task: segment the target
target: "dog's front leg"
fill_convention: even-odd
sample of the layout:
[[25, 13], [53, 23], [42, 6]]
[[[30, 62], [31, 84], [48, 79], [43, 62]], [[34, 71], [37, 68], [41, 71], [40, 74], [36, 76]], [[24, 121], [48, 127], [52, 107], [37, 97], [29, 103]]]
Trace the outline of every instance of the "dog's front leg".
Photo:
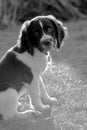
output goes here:
[[44, 85], [42, 77], [41, 76], [39, 80], [40, 86], [41, 97], [44, 103], [45, 102], [47, 104], [53, 105], [53, 104], [57, 103], [57, 99], [54, 97], [50, 97], [47, 92], [45, 85]]
[[31, 87], [29, 87], [29, 94], [31, 98], [32, 102], [33, 106], [34, 104], [35, 110], [42, 112], [50, 109], [50, 106], [48, 105], [44, 105], [41, 100], [40, 91], [39, 81], [38, 80], [34, 80], [36, 81], [32, 83]]

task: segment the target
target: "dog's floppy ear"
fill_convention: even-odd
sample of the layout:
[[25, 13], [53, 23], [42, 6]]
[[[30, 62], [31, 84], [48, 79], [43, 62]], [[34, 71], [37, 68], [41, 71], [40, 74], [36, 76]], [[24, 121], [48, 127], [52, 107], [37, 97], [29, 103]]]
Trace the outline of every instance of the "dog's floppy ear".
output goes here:
[[52, 15], [48, 15], [46, 16], [50, 19], [54, 26], [56, 34], [57, 42], [57, 47], [58, 49], [63, 46], [63, 42], [67, 35], [67, 28], [63, 26], [63, 23], [57, 19]]
[[20, 50], [21, 54], [22, 53], [26, 51], [32, 55], [33, 55], [34, 52], [33, 47], [29, 40], [29, 27], [31, 22], [28, 20], [24, 22], [21, 28], [18, 40], [18, 43], [20, 47], [19, 46]]

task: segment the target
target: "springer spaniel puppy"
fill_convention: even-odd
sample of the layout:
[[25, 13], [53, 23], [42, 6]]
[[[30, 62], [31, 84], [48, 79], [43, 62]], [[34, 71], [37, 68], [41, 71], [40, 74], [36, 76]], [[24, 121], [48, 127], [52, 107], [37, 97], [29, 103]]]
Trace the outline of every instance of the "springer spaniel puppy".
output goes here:
[[[38, 16], [30, 20], [25, 21], [21, 28], [20, 34], [16, 45], [9, 49], [2, 58], [0, 62], [0, 113], [3, 117], [5, 119], [11, 118], [16, 112], [19, 98], [23, 93], [28, 92], [30, 96], [32, 103], [34, 107], [32, 108], [35, 112], [35, 110], [42, 112], [49, 109], [51, 104], [56, 103], [57, 99], [53, 97], [50, 97], [47, 92], [44, 84], [41, 77], [41, 74], [46, 70], [48, 62], [48, 57], [50, 56], [50, 52], [53, 48], [55, 51], [55, 49], [59, 50], [63, 44], [63, 41], [66, 33], [66, 29], [61, 22], [51, 15], [46, 15], [48, 16]], [[44, 101], [46, 104], [42, 103]]]

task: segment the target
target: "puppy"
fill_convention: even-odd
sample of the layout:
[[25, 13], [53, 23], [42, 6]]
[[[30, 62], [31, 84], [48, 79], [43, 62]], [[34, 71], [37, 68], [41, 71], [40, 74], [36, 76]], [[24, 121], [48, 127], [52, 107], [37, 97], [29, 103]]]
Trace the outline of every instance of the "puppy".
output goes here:
[[[59, 50], [62, 46], [63, 45], [63, 41], [66, 35], [66, 29], [61, 22], [51, 15], [47, 15], [49, 16], [38, 16], [30, 20], [25, 21], [21, 28], [17, 44], [7, 51], [0, 61], [0, 114], [6, 119], [13, 117], [17, 110], [18, 103], [19, 97], [24, 94], [22, 93], [28, 92], [30, 96], [32, 103], [34, 107], [33, 108], [34, 112], [36, 110], [42, 112], [50, 108], [49, 105], [54, 103], [58, 100], [54, 97], [50, 97], [47, 92], [45, 86], [41, 77], [42, 74], [46, 69], [48, 62], [48, 58], [50, 55], [50, 51], [53, 49]], [[43, 104], [41, 99], [43, 99], [43, 101], [47, 104]]]

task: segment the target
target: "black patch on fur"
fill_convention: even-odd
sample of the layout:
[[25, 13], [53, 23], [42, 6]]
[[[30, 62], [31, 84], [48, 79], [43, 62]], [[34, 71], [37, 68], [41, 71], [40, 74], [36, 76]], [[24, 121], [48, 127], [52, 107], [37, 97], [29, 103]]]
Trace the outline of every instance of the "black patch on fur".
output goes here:
[[28, 67], [16, 58], [16, 55], [12, 52], [10, 52], [6, 54], [5, 57], [1, 60], [0, 65], [0, 92], [7, 90], [9, 88], [13, 88], [18, 92], [21, 90], [24, 85], [23, 83], [31, 84], [31, 83], [33, 79], [33, 75], [31, 70], [32, 69]]

